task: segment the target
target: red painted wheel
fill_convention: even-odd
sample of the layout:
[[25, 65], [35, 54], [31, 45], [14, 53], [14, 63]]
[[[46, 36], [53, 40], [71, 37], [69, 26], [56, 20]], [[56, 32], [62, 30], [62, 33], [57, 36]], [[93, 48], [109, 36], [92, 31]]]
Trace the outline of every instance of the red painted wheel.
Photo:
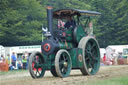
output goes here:
[[30, 74], [32, 77], [33, 78], [40, 78], [44, 76], [45, 70], [45, 66], [42, 66], [45, 64], [45, 60], [41, 53], [39, 52], [36, 52], [32, 53], [29, 59], [29, 70]]
[[[34, 71], [38, 71], [36, 70], [41, 71], [42, 71], [42, 68], [38, 68], [38, 69], [34, 67], [36, 63], [35, 62], [34, 60], [32, 63], [33, 72]], [[36, 56], [35, 60], [36, 58], [36, 62], [39, 58], [39, 56]]]

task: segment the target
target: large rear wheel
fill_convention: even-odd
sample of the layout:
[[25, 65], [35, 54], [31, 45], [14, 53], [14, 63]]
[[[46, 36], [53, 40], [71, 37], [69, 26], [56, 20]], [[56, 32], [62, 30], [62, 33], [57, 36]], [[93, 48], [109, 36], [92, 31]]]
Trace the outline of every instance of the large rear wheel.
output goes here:
[[45, 72], [45, 68], [43, 64], [45, 63], [45, 61], [42, 54], [39, 52], [33, 52], [30, 57], [29, 60], [29, 70], [30, 74], [32, 77], [33, 78], [39, 78], [43, 77]]
[[52, 66], [50, 72], [51, 70], [51, 74], [55, 77], [58, 77], [55, 67], [56, 66]]
[[64, 77], [70, 76], [69, 75], [72, 67], [72, 63], [71, 58], [68, 52], [69, 51], [63, 50], [59, 50], [56, 55], [55, 60], [55, 66], [56, 72], [58, 76], [63, 78]]
[[97, 41], [94, 37], [90, 36], [86, 36], [88, 37], [84, 37], [81, 39], [78, 47], [81, 48], [82, 48], [83, 52], [83, 67], [81, 69], [82, 74], [85, 75], [93, 75], [97, 73], [99, 69], [100, 65], [100, 55], [99, 46]]

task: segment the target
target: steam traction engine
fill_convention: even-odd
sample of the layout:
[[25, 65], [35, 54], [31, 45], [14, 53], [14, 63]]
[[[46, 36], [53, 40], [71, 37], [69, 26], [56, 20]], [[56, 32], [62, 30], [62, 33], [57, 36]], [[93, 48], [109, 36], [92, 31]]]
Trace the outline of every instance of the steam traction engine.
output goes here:
[[[100, 57], [99, 46], [97, 41], [93, 35], [89, 36], [85, 30], [85, 29], [90, 22], [91, 21], [91, 17], [94, 16], [100, 15], [100, 13], [98, 12], [92, 11], [88, 11], [73, 9], [67, 9], [57, 10], [52, 12], [52, 7], [48, 6], [50, 7], [47, 7], [48, 30], [47, 32], [45, 28], [44, 35], [45, 38], [42, 43], [41, 48], [42, 52], [33, 52], [30, 57], [29, 60], [29, 71], [33, 79], [34, 78], [40, 78], [44, 76], [46, 70], [50, 70], [53, 76], [58, 77], [66, 77], [70, 75], [71, 68], [72, 69], [80, 69], [83, 75], [93, 75], [97, 73], [99, 69], [100, 65]], [[70, 16], [71, 17], [75, 17], [76, 19], [76, 24], [75, 28], [69, 27], [71, 28], [65, 29], [67, 28], [53, 28], [53, 19], [65, 19]], [[80, 20], [81, 15], [82, 16], [85, 16], [86, 18], [85, 26], [83, 26]]]

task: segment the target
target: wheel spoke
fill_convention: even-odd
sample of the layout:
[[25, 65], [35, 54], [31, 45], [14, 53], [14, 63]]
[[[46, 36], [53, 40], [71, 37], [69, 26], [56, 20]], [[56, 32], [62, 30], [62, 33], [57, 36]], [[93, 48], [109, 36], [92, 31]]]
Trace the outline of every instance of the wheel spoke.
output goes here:
[[95, 69], [93, 68], [91, 72], [94, 73], [95, 73]]
[[38, 72], [36, 68], [36, 77]]
[[96, 45], [96, 43], [93, 43], [92, 47], [91, 45], [91, 51]]
[[92, 52], [92, 54], [96, 54], [95, 49], [93, 49]]
[[63, 60], [59, 62], [59, 65], [63, 65], [64, 64], [64, 60]]
[[63, 69], [63, 74], [67, 73], [66, 72], [66, 69], [64, 67]]
[[64, 61], [65, 60], [60, 61], [59, 65], [60, 64], [61, 66], [64, 62]]
[[64, 61], [66, 60], [65, 56], [66, 55], [62, 54]]
[[94, 51], [96, 50], [93, 50], [91, 56], [93, 60], [96, 60], [97, 55], [99, 55]]
[[88, 43], [88, 50], [91, 50], [91, 43]]
[[64, 53], [63, 55], [64, 61], [67, 61], [68, 59], [66, 55]]
[[37, 71], [40, 76], [40, 73], [38, 69]]
[[89, 60], [89, 56], [87, 56], [86, 55], [85, 60]]
[[97, 53], [95, 54], [92, 55], [94, 61], [98, 61], [98, 54]]
[[62, 71], [60, 72], [64, 74], [66, 72], [64, 67], [63, 67], [60, 69]]
[[86, 56], [87, 55], [91, 54], [90, 53], [89, 50], [85, 49]]
[[90, 62], [89, 64], [89, 68], [92, 68], [92, 64]]
[[97, 57], [95, 57], [95, 61], [98, 61], [99, 58]]

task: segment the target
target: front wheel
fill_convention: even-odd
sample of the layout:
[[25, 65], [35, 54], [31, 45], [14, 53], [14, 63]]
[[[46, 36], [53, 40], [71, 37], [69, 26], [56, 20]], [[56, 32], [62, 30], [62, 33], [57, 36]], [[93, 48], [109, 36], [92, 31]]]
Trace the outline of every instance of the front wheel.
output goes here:
[[69, 51], [67, 51], [63, 49], [64, 50], [59, 50], [56, 55], [55, 60], [55, 69], [58, 76], [63, 78], [64, 77], [70, 76], [68, 75], [70, 74], [72, 67], [72, 63], [71, 58], [68, 52]]
[[43, 64], [45, 63], [45, 59], [44, 59], [42, 54], [39, 52], [35, 52], [33, 53], [32, 53], [29, 59], [29, 70], [30, 74], [32, 77], [33, 78], [39, 78], [43, 77], [45, 72], [45, 68]]

